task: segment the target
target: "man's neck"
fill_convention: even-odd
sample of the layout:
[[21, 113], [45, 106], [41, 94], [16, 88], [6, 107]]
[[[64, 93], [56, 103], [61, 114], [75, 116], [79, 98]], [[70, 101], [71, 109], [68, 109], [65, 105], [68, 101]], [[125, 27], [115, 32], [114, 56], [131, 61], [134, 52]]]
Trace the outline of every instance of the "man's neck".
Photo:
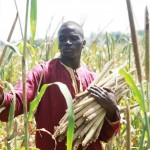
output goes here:
[[68, 58], [60, 57], [60, 61], [67, 66], [73, 69], [76, 69], [80, 67], [80, 58], [75, 59], [73, 58]]

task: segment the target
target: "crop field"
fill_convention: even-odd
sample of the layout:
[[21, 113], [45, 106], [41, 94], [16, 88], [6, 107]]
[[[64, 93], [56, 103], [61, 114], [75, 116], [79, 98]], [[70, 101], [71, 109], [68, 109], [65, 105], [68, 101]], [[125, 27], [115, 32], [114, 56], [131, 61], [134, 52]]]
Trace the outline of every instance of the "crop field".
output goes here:
[[[103, 143], [104, 148], [107, 150], [146, 150], [150, 149], [150, 60], [149, 31], [149, 16], [147, 7], [143, 15], [145, 12], [145, 29], [141, 34], [135, 29], [134, 20], [132, 13], [132, 9], [130, 6], [130, 0], [127, 0], [128, 12], [131, 33], [127, 34], [115, 33], [117, 34], [99, 32], [93, 37], [86, 37], [86, 45], [82, 52], [82, 56], [81, 60], [92, 70], [98, 74], [100, 73], [106, 63], [115, 58], [116, 60], [109, 73], [119, 74], [123, 73], [124, 80], [128, 86], [128, 92], [122, 96], [118, 102], [118, 108], [120, 109], [121, 119], [121, 129], [107, 144]], [[17, 13], [8, 37], [7, 42], [0, 41], [0, 85], [2, 83], [6, 92], [12, 91], [16, 83], [20, 80], [25, 83], [26, 74], [31, 68], [40, 63], [51, 60], [54, 58], [59, 57], [58, 43], [57, 39], [53, 36], [55, 33], [50, 37], [46, 36], [45, 39], [35, 39], [36, 25], [37, 15], [36, 17], [37, 9], [36, 11], [37, 1], [35, 0], [31, 0], [31, 9], [28, 8], [28, 4], [29, 0], [27, 0], [27, 9], [25, 23], [27, 23], [27, 17], [29, 12], [30, 14], [31, 38], [27, 38], [27, 25], [25, 25], [23, 39], [18, 42], [13, 41], [12, 33], [13, 33], [16, 23], [19, 19], [19, 13]], [[35, 142], [36, 124], [34, 118], [35, 107], [29, 113], [26, 108], [26, 103], [24, 103], [25, 108], [23, 114], [14, 118], [15, 101], [10, 108], [8, 123], [0, 121], [0, 150], [22, 150], [26, 149], [36, 150]], [[135, 73], [127, 73], [131, 69], [135, 69]], [[71, 147], [68, 145], [72, 144], [72, 141], [68, 141], [66, 146]], [[0, 113], [3, 113], [3, 107], [0, 107]], [[116, 77], [116, 87], [117, 85], [117, 75]], [[73, 129], [69, 130], [73, 132]], [[61, 22], [58, 26], [63, 22]], [[26, 94], [26, 90], [24, 94]], [[38, 106], [37, 102], [36, 106]]]

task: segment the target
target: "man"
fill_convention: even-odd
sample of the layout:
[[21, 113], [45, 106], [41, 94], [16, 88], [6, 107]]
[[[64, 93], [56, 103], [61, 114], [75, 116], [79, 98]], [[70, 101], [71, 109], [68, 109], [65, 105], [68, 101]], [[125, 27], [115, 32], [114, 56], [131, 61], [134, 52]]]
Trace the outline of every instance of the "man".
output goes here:
[[[74, 22], [70, 21], [63, 24], [60, 28], [58, 32], [58, 37], [60, 53], [61, 53], [60, 58], [53, 59], [52, 61], [48, 62], [38, 65], [31, 70], [27, 75], [26, 79], [27, 87], [27, 96], [28, 108], [30, 103], [36, 95], [39, 85], [40, 84], [40, 88], [43, 84], [57, 82], [61, 82], [67, 85], [73, 98], [74, 98], [76, 94], [85, 90], [95, 77], [95, 74], [84, 65], [80, 64], [81, 52], [85, 45], [84, 34], [81, 26]], [[36, 124], [38, 129], [44, 128], [51, 133], [54, 133], [54, 126], [57, 126], [59, 121], [63, 116], [67, 107], [64, 98], [56, 84], [48, 87], [48, 88], [44, 94], [38, 107], [35, 116]], [[114, 98], [113, 94], [110, 90], [99, 88], [96, 86], [92, 86], [89, 90], [99, 103], [107, 112], [105, 121], [100, 135], [98, 140], [90, 145], [87, 149], [90, 150], [102, 150], [101, 145], [99, 141], [100, 140], [107, 142], [118, 130], [120, 126], [118, 111]], [[36, 133], [36, 146], [42, 150], [54, 150], [54, 142], [49, 134], [41, 131]], [[3, 93], [3, 90], [1, 86], [0, 95], [0, 99], [1, 107], [7, 107], [0, 115], [0, 120], [4, 121], [8, 121], [8, 114], [11, 102], [13, 97], [12, 93]], [[17, 97], [16, 106], [15, 116], [23, 113], [22, 86], [21, 80], [15, 87], [16, 97]], [[57, 143], [57, 150], [66, 150], [65, 142], [67, 141], [62, 141], [64, 142]], [[40, 83], [40, 79], [42, 75], [42, 80], [41, 85]], [[81, 145], [78, 149], [82, 149]]]

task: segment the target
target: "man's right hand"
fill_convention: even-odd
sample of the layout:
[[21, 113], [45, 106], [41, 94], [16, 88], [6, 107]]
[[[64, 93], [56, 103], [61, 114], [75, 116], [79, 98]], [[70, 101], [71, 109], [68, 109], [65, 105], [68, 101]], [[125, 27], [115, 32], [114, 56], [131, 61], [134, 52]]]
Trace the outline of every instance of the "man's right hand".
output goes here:
[[3, 87], [4, 86], [0, 85], [0, 106], [2, 104], [3, 100]]

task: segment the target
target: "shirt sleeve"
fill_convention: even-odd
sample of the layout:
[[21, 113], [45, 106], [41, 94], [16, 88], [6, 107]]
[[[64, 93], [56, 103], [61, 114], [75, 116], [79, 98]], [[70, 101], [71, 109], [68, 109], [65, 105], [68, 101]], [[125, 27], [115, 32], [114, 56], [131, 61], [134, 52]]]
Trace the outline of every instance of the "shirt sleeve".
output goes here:
[[104, 123], [100, 134], [99, 139], [101, 141], [108, 142], [115, 134], [116, 136], [116, 134], [119, 130], [121, 125], [120, 120], [120, 114], [119, 110], [117, 110], [115, 115], [114, 118], [115, 118], [113, 122], [112, 122], [105, 117]]
[[[40, 79], [42, 75], [43, 71], [43, 67], [42, 65], [38, 65], [32, 69], [26, 76], [26, 85], [27, 107], [29, 110], [29, 105], [30, 103], [35, 97], [38, 91]], [[5, 122], [8, 121], [8, 117], [10, 108], [13, 98], [13, 93], [11, 92], [7, 93], [4, 93], [4, 99], [0, 107], [0, 120]], [[17, 116], [23, 113], [23, 98], [22, 85], [22, 81], [19, 81], [15, 87], [14, 88], [14, 89], [16, 96], [15, 114], [15, 116]]]

